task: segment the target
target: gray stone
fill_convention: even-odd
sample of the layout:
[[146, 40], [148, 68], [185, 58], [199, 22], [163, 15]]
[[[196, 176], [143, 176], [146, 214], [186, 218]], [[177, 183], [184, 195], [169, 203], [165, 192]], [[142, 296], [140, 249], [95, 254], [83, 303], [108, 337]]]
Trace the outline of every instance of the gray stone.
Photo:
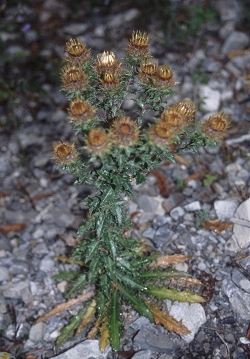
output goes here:
[[158, 206], [158, 201], [157, 201], [152, 197], [144, 194], [140, 196], [139, 197], [137, 201], [137, 202], [139, 206], [144, 212], [148, 212], [153, 213], [155, 212]]
[[155, 234], [156, 230], [151, 227], [148, 227], [142, 234], [143, 236], [152, 240], [154, 239]]
[[171, 239], [174, 234], [174, 232], [173, 231], [169, 229], [169, 225], [165, 225], [160, 227], [159, 227], [156, 232], [153, 241], [156, 246], [156, 247], [160, 247], [163, 244], [171, 240]]
[[32, 299], [33, 299], [29, 289], [29, 282], [28, 280], [26, 281], [12, 282], [0, 287], [0, 293], [2, 292], [5, 297], [8, 298], [22, 298], [22, 300], [26, 303], [28, 303], [32, 301]]
[[225, 221], [229, 219], [234, 216], [235, 211], [238, 206], [238, 201], [230, 199], [226, 199], [224, 200], [218, 200], [214, 202], [214, 207], [217, 216], [220, 220]]
[[[245, 225], [244, 226], [244, 221], [243, 224], [234, 224], [233, 233], [234, 237], [235, 237], [237, 242], [241, 248], [245, 248], [249, 246], [250, 242], [250, 227]], [[246, 224], [250, 224], [250, 198], [248, 199], [242, 203], [240, 205], [237, 209], [234, 214], [234, 218], [236, 219], [245, 220]]]
[[150, 323], [149, 319], [143, 316], [140, 317], [130, 324], [130, 327], [134, 328], [133, 329], [137, 331], [138, 330], [143, 326], [141, 325], [145, 325], [149, 323]]
[[86, 23], [81, 23], [77, 24], [71, 24], [64, 27], [63, 30], [66, 33], [73, 36], [77, 36], [82, 34], [87, 30], [88, 26], [88, 24]]
[[241, 3], [237, 0], [221, 0], [216, 2], [216, 8], [218, 9], [222, 21], [230, 21], [238, 22], [242, 20], [243, 12]]
[[116, 15], [113, 15], [107, 23], [108, 27], [112, 28], [115, 27], [119, 27], [125, 23], [130, 21], [137, 17], [138, 16], [140, 12], [138, 9], [133, 9], [133, 8], [123, 12]]
[[42, 322], [38, 322], [40, 323], [37, 323], [30, 328], [29, 337], [29, 339], [35, 343], [36, 343], [40, 342], [43, 338], [44, 335], [46, 331], [47, 326], [46, 323]]
[[248, 35], [242, 32], [236, 31], [234, 31], [228, 36], [221, 48], [221, 51], [223, 55], [227, 55], [228, 52], [234, 50], [241, 50], [249, 46], [250, 39]]
[[48, 256], [46, 256], [41, 260], [40, 265], [40, 270], [45, 271], [43, 272], [47, 272], [49, 271], [53, 268], [55, 264], [54, 260], [50, 257]]
[[181, 302], [174, 302], [173, 304], [169, 301], [168, 300], [169, 315], [174, 317], [177, 321], [182, 321], [183, 325], [187, 327], [191, 333], [186, 335], [181, 336], [185, 342], [189, 343], [193, 340], [195, 335], [200, 327], [200, 326], [206, 322], [206, 317], [204, 309], [199, 303], [192, 303], [192, 304]]
[[176, 207], [170, 211], [170, 215], [172, 219], [173, 218], [176, 221], [182, 217], [184, 216], [185, 212], [183, 208], [181, 207]]
[[3, 281], [9, 280], [9, 273], [8, 268], [4, 267], [5, 266], [0, 266], [0, 282]]
[[140, 330], [134, 339], [134, 344], [141, 349], [148, 349], [162, 353], [168, 353], [170, 354], [175, 352], [180, 345], [180, 341], [176, 335], [168, 333], [167, 331], [163, 331], [161, 326], [156, 326], [153, 324], [148, 324], [142, 326]]
[[69, 227], [73, 225], [75, 219], [75, 215], [72, 214], [69, 209], [65, 208], [59, 208], [52, 206], [51, 206], [50, 210], [42, 216], [43, 221], [47, 223], [52, 223], [62, 227], [65, 228]]
[[199, 95], [200, 99], [202, 102], [202, 108], [207, 112], [215, 112], [219, 110], [220, 102], [220, 93], [218, 90], [212, 89], [207, 85], [201, 85], [200, 88]]
[[245, 292], [237, 286], [232, 282], [231, 278], [227, 278], [223, 280], [222, 285], [222, 289], [223, 291], [227, 296], [229, 300], [231, 306], [235, 313], [243, 319], [250, 321], [250, 294]]
[[99, 346], [99, 341], [97, 340], [86, 340], [65, 352], [57, 356], [53, 357], [55, 359], [70, 359], [74, 358], [81, 359], [106, 359], [111, 349], [109, 345], [102, 354], [100, 351]]
[[219, 33], [221, 39], [225, 40], [229, 35], [231, 33], [235, 30], [235, 22], [233, 21], [228, 21], [220, 28]]
[[176, 193], [171, 195], [161, 203], [163, 207], [166, 211], [168, 213], [174, 208], [178, 206], [180, 204], [185, 200], [185, 197], [180, 193]]
[[27, 274], [29, 271], [29, 266], [27, 262], [16, 260], [11, 266], [9, 269], [9, 272], [14, 275], [23, 274]]
[[132, 359], [150, 359], [152, 358], [152, 354], [151, 350], [147, 349], [148, 350], [142, 350], [138, 352], [134, 355], [133, 355]]
[[201, 205], [199, 201], [194, 201], [184, 206], [185, 210], [189, 212], [193, 212], [196, 211], [201, 210]]

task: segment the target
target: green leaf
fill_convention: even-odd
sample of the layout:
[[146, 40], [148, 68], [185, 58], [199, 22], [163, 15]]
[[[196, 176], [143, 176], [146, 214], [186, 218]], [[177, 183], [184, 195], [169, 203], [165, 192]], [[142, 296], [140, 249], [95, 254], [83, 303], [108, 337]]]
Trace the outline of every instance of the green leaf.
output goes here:
[[100, 273], [98, 273], [100, 261], [100, 259], [98, 255], [91, 260], [88, 273], [88, 280], [90, 283], [94, 282], [94, 280], [98, 275]]
[[99, 239], [94, 241], [88, 246], [87, 254], [86, 252], [85, 258], [84, 258], [86, 263], [91, 260], [92, 260], [98, 250], [100, 243]]
[[66, 297], [71, 297], [71, 296], [76, 294], [81, 290], [87, 285], [86, 275], [84, 274], [80, 274], [77, 279], [73, 284], [72, 287], [68, 293], [67, 291]]
[[121, 324], [119, 319], [120, 315], [120, 311], [118, 291], [119, 290], [115, 289], [111, 298], [110, 307], [109, 329], [110, 333], [110, 339], [113, 350], [116, 352], [119, 350], [120, 344], [120, 328]]
[[68, 280], [76, 278], [79, 274], [79, 272], [75, 271], [63, 271], [53, 277], [55, 278], [53, 279], [58, 280]]
[[60, 336], [58, 338], [56, 343], [56, 347], [59, 347], [68, 337], [79, 325], [84, 314], [85, 314], [86, 310], [86, 308], [84, 308], [80, 310], [76, 316], [72, 318], [69, 324], [65, 327], [63, 329]]
[[172, 301], [176, 301], [193, 303], [197, 302], [198, 303], [205, 302], [204, 298], [200, 296], [189, 291], [179, 291], [176, 289], [170, 289], [163, 287], [159, 287], [151, 286], [153, 287], [148, 287], [148, 291], [147, 294], [154, 296], [159, 299], [168, 299]]
[[126, 285], [127, 285], [132, 288], [140, 291], [144, 291], [148, 288], [136, 282], [127, 276], [122, 273], [121, 274], [117, 273], [117, 278]]
[[100, 237], [102, 232], [105, 219], [104, 215], [100, 213], [99, 216], [98, 220], [97, 218], [96, 227], [97, 227], [96, 229], [98, 239]]
[[150, 270], [143, 272], [139, 274], [141, 278], [146, 278], [144, 279], [151, 278], [176, 278], [191, 277], [191, 275], [189, 273], [183, 272], [173, 269], [170, 269], [166, 270]]
[[127, 299], [134, 308], [135, 309], [142, 315], [146, 317], [150, 320], [153, 321], [153, 316], [149, 309], [146, 305], [141, 299], [137, 298], [135, 293], [128, 290], [120, 283], [119, 282], [118, 286], [124, 298]]

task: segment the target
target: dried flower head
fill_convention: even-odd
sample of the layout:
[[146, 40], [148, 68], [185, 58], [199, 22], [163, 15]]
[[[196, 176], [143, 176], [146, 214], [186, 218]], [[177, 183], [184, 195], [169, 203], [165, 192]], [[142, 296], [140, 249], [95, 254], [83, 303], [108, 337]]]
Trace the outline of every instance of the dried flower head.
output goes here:
[[85, 122], [93, 118], [93, 116], [95, 112], [91, 105], [87, 102], [84, 100], [80, 98], [75, 98], [70, 101], [69, 112], [69, 116], [72, 121], [76, 123], [80, 123]]
[[107, 51], [106, 53], [104, 50], [104, 52], [97, 55], [97, 57], [95, 69], [99, 74], [103, 74], [105, 72], [112, 72], [117, 74], [120, 70], [121, 64], [116, 58], [114, 53], [111, 51], [112, 52]]
[[116, 90], [119, 86], [119, 80], [114, 72], [107, 71], [103, 73], [101, 80], [101, 84], [104, 90], [107, 91], [111, 91]]
[[142, 61], [140, 67], [138, 75], [139, 78], [142, 82], [147, 83], [150, 81], [154, 81], [154, 79], [158, 69], [158, 61], [154, 59], [150, 58]]
[[132, 36], [130, 40], [127, 48], [127, 52], [133, 57], [147, 57], [148, 54], [149, 56], [149, 37], [146, 32], [142, 33], [141, 31], [133, 31]]
[[75, 91], [79, 90], [87, 85], [87, 79], [86, 75], [82, 69], [76, 66], [72, 65], [65, 65], [62, 70], [62, 82], [65, 89], [69, 91]]
[[57, 142], [53, 147], [54, 154], [54, 158], [57, 163], [62, 165], [66, 165], [71, 163], [77, 159], [77, 152], [74, 144], [69, 144], [68, 142], [60, 141], [62, 142]]
[[227, 130], [229, 127], [230, 122], [228, 118], [224, 113], [225, 112], [220, 112], [217, 114], [209, 117], [202, 125], [202, 129], [208, 138], [212, 140], [217, 141], [222, 140], [226, 135]]
[[139, 134], [139, 130], [135, 122], [128, 117], [124, 116], [119, 116], [114, 120], [112, 125], [111, 128], [111, 139], [115, 145], [122, 147], [127, 147], [132, 145], [137, 141]]
[[173, 73], [172, 69], [166, 64], [165, 64], [161, 66], [160, 66], [157, 71], [155, 84], [158, 86], [165, 87], [169, 87], [175, 84]]
[[70, 39], [69, 42], [66, 43], [67, 59], [68, 60], [72, 62], [76, 62], [80, 64], [82, 64], [86, 62], [86, 61], [90, 59], [90, 50], [86, 48], [82, 41], [79, 39]]
[[86, 141], [86, 145], [89, 150], [93, 153], [97, 155], [101, 155], [105, 153], [109, 149], [110, 145], [109, 137], [108, 136], [106, 132], [102, 129], [91, 129], [88, 134], [87, 140]]
[[166, 122], [160, 121], [158, 123], [152, 126], [151, 127], [149, 131], [149, 138], [150, 142], [156, 145], [161, 146], [165, 146], [169, 145], [169, 142], [173, 136], [174, 135], [173, 130], [171, 125]]
[[176, 134], [180, 132], [188, 123], [185, 124], [184, 119], [185, 121], [185, 118], [176, 107], [171, 106], [165, 110], [162, 114], [160, 118], [162, 122], [165, 122], [169, 124], [172, 128], [173, 133]]

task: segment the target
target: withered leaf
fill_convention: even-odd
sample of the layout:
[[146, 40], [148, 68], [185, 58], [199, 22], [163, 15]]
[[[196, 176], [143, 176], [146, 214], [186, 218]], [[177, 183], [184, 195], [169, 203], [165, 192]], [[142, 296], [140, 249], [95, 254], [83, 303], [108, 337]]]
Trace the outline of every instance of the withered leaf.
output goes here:
[[154, 169], [149, 173], [151, 173], [156, 177], [157, 181], [157, 183], [161, 196], [166, 197], [170, 196], [169, 195], [169, 189], [165, 178], [163, 174], [159, 171], [155, 169]]
[[43, 321], [44, 321], [52, 316], [56, 315], [63, 311], [68, 309], [74, 305], [84, 302], [88, 300], [92, 297], [93, 297], [95, 293], [94, 291], [90, 291], [85, 294], [81, 295], [76, 298], [68, 300], [67, 302], [56, 305], [52, 310], [44, 314], [40, 317], [37, 319], [36, 323]]
[[177, 321], [174, 317], [170, 316], [165, 312], [160, 310], [157, 306], [152, 306], [151, 304], [147, 303], [151, 312], [153, 315], [156, 324], [162, 324], [165, 328], [166, 329], [171, 332], [174, 332], [180, 335], [185, 335], [190, 333], [189, 329], [182, 324], [182, 321]]
[[82, 261], [70, 258], [65, 255], [60, 255], [58, 256], [54, 256], [51, 258], [56, 259], [57, 259], [64, 263], [70, 263], [74, 264], [83, 265], [84, 263]]
[[193, 174], [188, 177], [184, 180], [184, 184], [188, 184], [189, 181], [199, 179], [201, 176], [199, 172], [197, 172]]
[[28, 224], [22, 223], [15, 223], [13, 224], [8, 224], [1, 227], [0, 226], [0, 231], [4, 232], [6, 234], [12, 231], [16, 232], [17, 231], [21, 231], [26, 229], [27, 225]]
[[44, 194], [39, 194], [33, 197], [32, 200], [35, 201], [42, 200], [40, 199], [47, 198], [53, 196], [53, 193], [42, 193]]
[[215, 231], [215, 232], [220, 234], [223, 231], [227, 229], [232, 227], [233, 225], [233, 223], [227, 221], [225, 222], [221, 222], [221, 220], [217, 219], [213, 220], [210, 220], [202, 222], [202, 227], [208, 229]]
[[102, 323], [103, 318], [102, 317], [98, 317], [93, 326], [89, 332], [87, 336], [87, 339], [91, 339], [97, 334]]
[[67, 243], [65, 244], [71, 247], [76, 247], [82, 240], [82, 239], [78, 237], [74, 238], [73, 236], [67, 235], [62, 235], [64, 234], [60, 235], [60, 239], [64, 242]]
[[83, 317], [82, 318], [80, 325], [79, 325], [75, 334], [76, 338], [84, 328], [90, 321], [95, 311], [96, 307], [96, 301], [93, 299], [89, 306], [88, 306], [86, 311]]
[[152, 262], [151, 267], [155, 268], [161, 266], [168, 266], [175, 263], [182, 263], [191, 258], [193, 257], [191, 256], [190, 256], [179, 254], [176, 254], [172, 255], [166, 255], [158, 257], [155, 261]]

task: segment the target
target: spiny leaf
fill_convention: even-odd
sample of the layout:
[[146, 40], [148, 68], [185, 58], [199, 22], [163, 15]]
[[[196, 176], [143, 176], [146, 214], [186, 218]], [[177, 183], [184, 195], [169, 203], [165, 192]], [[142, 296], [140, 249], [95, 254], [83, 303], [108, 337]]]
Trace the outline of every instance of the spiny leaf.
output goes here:
[[84, 308], [80, 310], [76, 316], [72, 318], [69, 324], [62, 330], [61, 334], [57, 340], [56, 345], [56, 347], [60, 346], [67, 338], [78, 326], [81, 321], [81, 320], [85, 313], [86, 309], [87, 308]]
[[106, 315], [103, 320], [102, 324], [100, 328], [100, 332], [101, 336], [99, 340], [100, 351], [103, 352], [109, 343], [109, 333], [108, 322], [108, 318]]
[[172, 301], [188, 302], [192, 303], [199, 302], [197, 303], [205, 302], [205, 300], [200, 296], [189, 291], [179, 291], [175, 289], [168, 289], [164, 287], [160, 287], [150, 286], [152, 287], [148, 287], [148, 291], [147, 294], [154, 296], [159, 299], [168, 299]]
[[75, 271], [64, 271], [54, 276], [55, 281], [56, 280], [68, 280], [76, 278], [78, 276], [79, 272]]
[[110, 309], [109, 314], [110, 312], [109, 327], [110, 339], [112, 347], [115, 352], [117, 352], [120, 346], [120, 328], [121, 324], [119, 319], [120, 313], [120, 309], [118, 291], [119, 290], [115, 289], [112, 295], [111, 301], [110, 304]]
[[89, 245], [87, 252], [85, 256], [85, 260], [87, 263], [90, 259], [91, 261], [93, 257], [98, 250], [98, 245], [99, 247], [100, 241], [98, 240], [94, 241]]
[[119, 280], [120, 281], [134, 289], [136, 289], [140, 291], [144, 291], [148, 288], [136, 282], [127, 276], [122, 273], [123, 274], [116, 273], [117, 277]]
[[162, 271], [160, 270], [149, 270], [141, 273], [140, 276], [142, 278], [146, 278], [144, 279], [151, 278], [179, 278], [188, 277], [192, 276], [188, 273], [179, 271], [175, 269], [170, 269]]
[[149, 309], [144, 302], [140, 299], [136, 297], [135, 293], [129, 291], [123, 286], [119, 282], [118, 286], [124, 298], [127, 299], [140, 314], [146, 317], [150, 320], [153, 321], [153, 317], [152, 314]]
[[81, 321], [79, 325], [75, 334], [75, 336], [78, 336], [80, 333], [89, 322], [94, 314], [96, 309], [96, 301], [93, 299], [86, 309], [86, 311], [83, 316], [82, 315]]
[[171, 332], [174, 332], [180, 335], [185, 335], [190, 333], [190, 332], [182, 323], [182, 321], [177, 321], [174, 317], [170, 316], [165, 312], [160, 310], [157, 306], [154, 306], [149, 303], [147, 303], [154, 318], [155, 323], [158, 324], [162, 324], [165, 328], [166, 329]]
[[87, 285], [86, 275], [84, 274], [80, 274], [76, 280], [73, 284], [69, 292], [67, 292], [66, 296], [68, 297], [72, 297], [70, 296], [74, 295], [82, 289]]

